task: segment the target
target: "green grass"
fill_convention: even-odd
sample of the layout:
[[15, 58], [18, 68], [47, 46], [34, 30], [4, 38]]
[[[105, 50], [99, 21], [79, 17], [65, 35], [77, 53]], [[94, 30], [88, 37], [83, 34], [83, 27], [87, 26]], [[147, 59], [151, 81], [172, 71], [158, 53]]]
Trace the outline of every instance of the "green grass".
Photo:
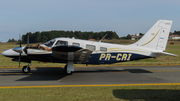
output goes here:
[[71, 100], [80, 101], [130, 101], [128, 100], [135, 101], [178, 101], [180, 98], [179, 93], [180, 95], [180, 86], [132, 86], [130, 87], [80, 87], [70, 88], [72, 87], [66, 88], [32, 88], [4, 89], [0, 89], [0, 101], [26, 101], [73, 101]]
[[8, 49], [20, 46], [16, 43], [12, 42], [9, 43], [0, 43], [0, 49]]

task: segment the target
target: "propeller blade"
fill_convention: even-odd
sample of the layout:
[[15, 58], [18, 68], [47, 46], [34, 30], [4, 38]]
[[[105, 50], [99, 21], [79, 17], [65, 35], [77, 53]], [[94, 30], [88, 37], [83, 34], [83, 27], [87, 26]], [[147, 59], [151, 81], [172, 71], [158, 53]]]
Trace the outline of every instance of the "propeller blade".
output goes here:
[[21, 39], [20, 42], [20, 47], [22, 47], [21, 44]]
[[27, 47], [29, 44], [29, 36], [28, 34], [27, 41]]
[[22, 47], [21, 44], [21, 35], [19, 33], [19, 35], [20, 47]]
[[20, 68], [21, 58], [21, 52], [19, 55], [19, 66]]

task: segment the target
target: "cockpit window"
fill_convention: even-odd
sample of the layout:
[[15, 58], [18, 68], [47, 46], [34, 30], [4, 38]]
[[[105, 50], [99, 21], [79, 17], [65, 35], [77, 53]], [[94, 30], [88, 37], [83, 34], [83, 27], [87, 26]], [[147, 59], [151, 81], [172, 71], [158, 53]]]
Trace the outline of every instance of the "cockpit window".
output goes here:
[[69, 42], [65, 41], [58, 40], [55, 45], [57, 46], [64, 45], [68, 45], [68, 43]]
[[46, 45], [48, 47], [52, 47], [53, 43], [54, 45], [55, 40], [53, 40], [55, 39], [51, 40], [43, 44]]

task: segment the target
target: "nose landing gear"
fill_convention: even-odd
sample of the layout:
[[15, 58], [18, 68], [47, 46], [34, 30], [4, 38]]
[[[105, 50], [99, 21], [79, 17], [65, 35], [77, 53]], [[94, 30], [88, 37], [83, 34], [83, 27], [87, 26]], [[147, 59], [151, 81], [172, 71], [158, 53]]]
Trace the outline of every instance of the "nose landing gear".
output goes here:
[[28, 65], [23, 67], [22, 70], [23, 73], [29, 73], [31, 70], [29, 66], [29, 62]]

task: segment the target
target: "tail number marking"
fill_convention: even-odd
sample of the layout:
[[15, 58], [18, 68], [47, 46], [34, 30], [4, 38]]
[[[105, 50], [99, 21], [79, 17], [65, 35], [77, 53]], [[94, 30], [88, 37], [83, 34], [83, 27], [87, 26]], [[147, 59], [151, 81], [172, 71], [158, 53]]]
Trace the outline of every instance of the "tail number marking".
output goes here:
[[100, 60], [105, 59], [103, 60], [107, 61], [111, 59], [115, 59], [114, 58], [118, 61], [129, 61], [132, 55], [133, 54], [120, 54], [120, 53], [115, 56], [114, 56], [109, 53], [105, 54], [106, 53], [102, 53], [99, 59]]

